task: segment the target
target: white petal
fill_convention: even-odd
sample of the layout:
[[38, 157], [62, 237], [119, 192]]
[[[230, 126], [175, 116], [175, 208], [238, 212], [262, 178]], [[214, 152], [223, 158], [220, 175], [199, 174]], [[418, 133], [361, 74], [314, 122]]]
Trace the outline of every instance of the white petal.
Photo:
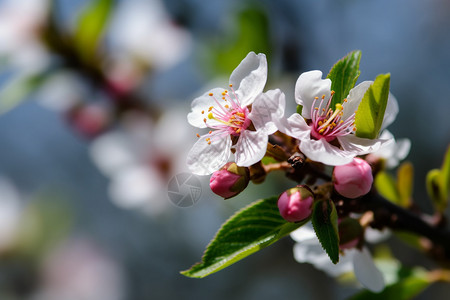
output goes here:
[[105, 176], [113, 176], [118, 173], [120, 173], [125, 168], [131, 165], [137, 164], [139, 159], [134, 151], [133, 146], [127, 136], [121, 132], [115, 131], [111, 131], [100, 136], [93, 141], [89, 150], [91, 158], [96, 165]]
[[285, 103], [285, 95], [278, 89], [276, 90], [270, 90], [265, 93], [260, 94], [256, 99], [252, 106], [252, 110], [248, 117], [251, 119], [256, 129], [265, 129], [269, 135], [273, 133], [277, 130], [277, 128], [273, 120], [277, 119], [281, 119], [284, 115]]
[[[222, 100], [221, 95], [224, 89], [220, 88], [215, 88], [205, 93], [201, 96], [193, 100], [191, 104], [191, 109], [192, 111], [188, 114], [187, 118], [189, 123], [193, 126], [200, 128], [205, 128], [207, 127], [204, 121], [205, 118], [208, 118], [208, 109], [212, 106], [216, 107], [217, 105], [213, 97], [209, 95], [212, 93], [217, 100], [223, 105], [226, 103]], [[216, 121], [208, 119], [208, 123]]]
[[313, 102], [315, 97], [321, 98], [325, 94], [325, 100], [328, 100], [331, 94], [331, 79], [322, 79], [322, 72], [316, 70], [302, 73], [299, 77], [296, 83], [295, 90], [295, 99], [296, 103], [303, 106], [302, 115], [304, 117], [307, 119], [311, 119], [310, 113]]
[[348, 101], [343, 104], [343, 113], [342, 120], [345, 120], [353, 114], [357, 110], [360, 103], [364, 95], [367, 90], [373, 83], [373, 81], [364, 81], [356, 86], [352, 89], [351, 89], [347, 98]]
[[258, 94], [262, 93], [267, 80], [267, 62], [265, 54], [255, 54], [254, 52], [250, 52], [241, 62], [232, 73], [230, 76], [230, 84], [232, 84], [235, 91], [242, 106], [246, 106], [252, 104]]
[[354, 153], [354, 155], [361, 155], [365, 154], [372, 153], [380, 149], [380, 147], [394, 143], [393, 139], [388, 140], [374, 139], [370, 139], [357, 137], [352, 134], [348, 134], [348, 135], [337, 138], [341, 145], [344, 150]]
[[394, 121], [399, 111], [399, 108], [398, 103], [395, 97], [390, 93], [389, 93], [387, 106], [385, 112], [385, 113], [381, 127], [380, 131], [382, 131]]
[[297, 262], [304, 263], [308, 263], [313, 264], [316, 268], [325, 272], [329, 275], [335, 277], [343, 274], [352, 271], [352, 257], [349, 255], [341, 255], [340, 260], [337, 264], [333, 264], [328, 256], [319, 243], [318, 239], [310, 240], [295, 244], [293, 249], [294, 253], [294, 257]]
[[399, 162], [400, 161], [406, 158], [409, 153], [411, 146], [411, 141], [406, 138], [398, 140], [395, 144], [396, 144], [396, 148], [395, 155], [392, 156], [387, 159], [387, 164], [385, 165], [389, 168], [393, 168], [397, 166]]
[[335, 166], [350, 163], [355, 155], [353, 152], [342, 150], [334, 146], [325, 141], [325, 139], [315, 140], [307, 138], [301, 141], [300, 145], [300, 149], [309, 159], [323, 163], [327, 165]]
[[353, 261], [354, 271], [355, 275], [358, 280], [364, 287], [373, 292], [379, 292], [383, 290], [385, 286], [384, 278], [382, 274], [375, 265], [369, 252], [366, 248], [363, 248], [362, 251], [356, 251], [353, 257]]
[[238, 141], [236, 145], [236, 149], [235, 156], [237, 165], [247, 167], [252, 165], [261, 160], [264, 156], [266, 152], [268, 140], [268, 134], [264, 130], [254, 131], [244, 130], [241, 134]]
[[296, 138], [300, 140], [307, 139], [309, 138], [311, 129], [310, 128], [303, 117], [296, 112], [287, 119], [283, 118], [279, 119], [274, 119], [275, 124], [280, 131], [292, 137]]
[[130, 209], [146, 206], [147, 205], [154, 206], [155, 209], [159, 210], [159, 208], [164, 207], [166, 203], [162, 203], [161, 198], [154, 198], [160, 192], [162, 183], [157, 173], [152, 169], [139, 165], [135, 165], [123, 170], [112, 178], [108, 191], [113, 202], [120, 207]]
[[364, 236], [365, 240], [370, 243], [374, 244], [379, 243], [388, 239], [392, 234], [390, 230], [386, 228], [380, 231], [381, 230], [374, 229], [370, 227], [365, 228]]
[[394, 140], [394, 142], [382, 146], [380, 149], [373, 153], [375, 155], [386, 160], [386, 164], [387, 168], [393, 168], [397, 166], [399, 162], [405, 158], [409, 154], [411, 143], [409, 139], [402, 139], [395, 141], [394, 136], [387, 129], [382, 132], [379, 139], [388, 140]]
[[318, 241], [316, 234], [310, 222], [307, 223], [294, 231], [290, 233], [291, 238], [297, 242], [301, 242], [309, 240], [316, 240]]
[[[209, 135], [209, 134], [200, 137], [198, 141], [194, 145], [188, 154], [187, 159], [187, 164], [192, 173], [199, 175], [209, 175], [223, 166], [228, 160], [231, 153], [230, 149], [232, 142], [229, 135], [221, 137], [217, 134]], [[209, 136], [211, 139], [211, 145], [206, 140]]]

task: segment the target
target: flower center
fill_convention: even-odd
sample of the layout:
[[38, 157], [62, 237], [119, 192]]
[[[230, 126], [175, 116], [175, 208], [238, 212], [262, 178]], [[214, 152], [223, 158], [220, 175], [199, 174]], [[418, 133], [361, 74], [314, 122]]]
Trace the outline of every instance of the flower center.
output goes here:
[[[207, 123], [206, 117], [204, 120], [208, 127], [220, 130], [234, 136], [239, 136], [241, 132], [247, 128], [250, 124], [251, 120], [247, 117], [249, 113], [249, 109], [246, 107], [241, 107], [240, 103], [233, 89], [231, 95], [226, 89], [222, 94], [222, 103], [219, 102], [212, 93], [208, 94], [213, 98], [217, 105], [209, 107], [208, 112], [207, 118], [210, 120], [215, 120], [220, 124], [214, 123]], [[232, 85], [229, 86], [232, 88]]]
[[344, 106], [348, 99], [344, 99], [344, 104], [336, 103], [334, 111], [330, 106], [334, 91], [332, 91], [329, 99], [327, 102], [326, 107], [322, 107], [325, 100], [325, 95], [321, 97], [320, 105], [316, 106], [316, 104], [319, 98], [316, 96], [311, 109], [311, 121], [310, 125], [311, 129], [311, 136], [318, 140], [323, 138], [329, 143], [339, 136], [344, 136], [349, 134], [356, 130], [354, 126], [355, 116], [355, 112], [345, 120], [341, 120], [344, 113]]

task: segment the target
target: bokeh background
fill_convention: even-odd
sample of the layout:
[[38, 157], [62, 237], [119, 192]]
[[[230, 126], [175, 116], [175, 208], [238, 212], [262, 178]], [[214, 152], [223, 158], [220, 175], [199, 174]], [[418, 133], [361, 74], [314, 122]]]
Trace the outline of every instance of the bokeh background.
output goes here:
[[[292, 112], [295, 81], [301, 72], [317, 68], [326, 74], [335, 62], [352, 50], [360, 49], [362, 53], [360, 81], [373, 79], [380, 73], [391, 72], [391, 91], [400, 103], [400, 114], [390, 129], [398, 138], [410, 138], [412, 146], [408, 159], [415, 167], [415, 199], [419, 207], [430, 214], [432, 209], [424, 188], [426, 171], [439, 166], [450, 139], [450, 2], [445, 0], [329, 0], [279, 1], [116, 0], [0, 0], [0, 299], [270, 299], [274, 298], [323, 299], [344, 299], [357, 291], [357, 286], [339, 284], [310, 265], [296, 263], [292, 256], [292, 241], [287, 238], [227, 269], [202, 280], [185, 278], [178, 273], [199, 260], [205, 247], [223, 221], [237, 209], [256, 199], [279, 193], [294, 183], [271, 175], [263, 186], [251, 186], [236, 198], [224, 201], [207, 190], [209, 178], [201, 177], [203, 195], [195, 205], [184, 209], [173, 205], [167, 197], [167, 182], [176, 174], [187, 171], [183, 161], [198, 132], [185, 120], [192, 99], [212, 87], [226, 84], [230, 73], [249, 51], [266, 53], [269, 64], [269, 79], [266, 89], [280, 88], [285, 92]], [[392, 238], [390, 242], [394, 253], [404, 264], [433, 266], [433, 262]], [[444, 299], [450, 290], [447, 284], [433, 284], [419, 299]]]

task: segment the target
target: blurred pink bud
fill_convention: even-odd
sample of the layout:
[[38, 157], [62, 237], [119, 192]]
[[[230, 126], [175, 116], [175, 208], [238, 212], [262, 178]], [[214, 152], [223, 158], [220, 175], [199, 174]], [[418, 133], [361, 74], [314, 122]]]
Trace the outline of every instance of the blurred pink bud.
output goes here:
[[109, 124], [110, 120], [109, 112], [103, 107], [99, 105], [87, 104], [89, 105], [75, 106], [68, 112], [67, 117], [70, 124], [80, 133], [89, 138], [93, 138], [103, 132]]
[[359, 243], [364, 233], [363, 229], [358, 220], [348, 217], [338, 220], [339, 240], [339, 249], [351, 249], [356, 247]]
[[278, 199], [278, 206], [281, 216], [286, 220], [290, 222], [298, 222], [304, 220], [310, 216], [312, 212], [312, 205], [314, 201], [314, 195], [308, 187], [304, 185], [301, 185], [294, 188], [289, 189], [281, 194]]
[[355, 158], [352, 162], [348, 164], [335, 167], [333, 173], [333, 181], [335, 190], [340, 194], [345, 197], [350, 198], [357, 198], [366, 194], [370, 191], [373, 181], [372, 170], [370, 166], [366, 161], [359, 158]]
[[236, 196], [246, 188], [249, 182], [250, 178], [249, 170], [245, 167], [241, 167], [237, 166], [235, 162], [229, 162], [219, 170], [213, 173], [210, 179], [210, 187], [213, 192], [218, 195], [226, 199]]

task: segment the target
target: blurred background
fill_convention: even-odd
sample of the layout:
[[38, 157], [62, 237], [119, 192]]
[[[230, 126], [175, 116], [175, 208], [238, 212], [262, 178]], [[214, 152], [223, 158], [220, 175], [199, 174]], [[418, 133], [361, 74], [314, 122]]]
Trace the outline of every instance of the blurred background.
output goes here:
[[[391, 72], [391, 90], [400, 104], [400, 114], [390, 129], [397, 138], [410, 138], [412, 146], [408, 159], [415, 167], [414, 197], [419, 207], [430, 214], [432, 209], [424, 187], [426, 171], [440, 166], [450, 138], [450, 2], [443, 0], [356, 1], [352, 0], [257, 1], [139, 0], [0, 0], [0, 299], [245, 299], [299, 298], [304, 299], [344, 299], [357, 291], [357, 286], [340, 284], [307, 264], [298, 264], [292, 257], [292, 241], [287, 238], [231, 267], [204, 279], [185, 278], [178, 273], [199, 261], [205, 247], [218, 228], [233, 212], [256, 199], [279, 193], [294, 183], [272, 174], [262, 186], [252, 185], [236, 198], [224, 201], [209, 191], [209, 177], [199, 177], [202, 185], [201, 199], [187, 209], [172, 205], [167, 195], [167, 183], [175, 175], [186, 171], [185, 156], [195, 140], [196, 129], [189, 126], [186, 119], [192, 100], [210, 88], [227, 84], [229, 75], [249, 51], [266, 53], [269, 66], [269, 78], [266, 90], [279, 87], [286, 93], [290, 114], [295, 110], [293, 96], [295, 81], [301, 72], [318, 68], [326, 74], [335, 62], [352, 50], [362, 50], [360, 81], [373, 79], [380, 73]], [[421, 264], [432, 267], [434, 263], [392, 238], [390, 242], [394, 253], [405, 265]], [[450, 289], [449, 285], [433, 284], [418, 299], [441, 299]]]

